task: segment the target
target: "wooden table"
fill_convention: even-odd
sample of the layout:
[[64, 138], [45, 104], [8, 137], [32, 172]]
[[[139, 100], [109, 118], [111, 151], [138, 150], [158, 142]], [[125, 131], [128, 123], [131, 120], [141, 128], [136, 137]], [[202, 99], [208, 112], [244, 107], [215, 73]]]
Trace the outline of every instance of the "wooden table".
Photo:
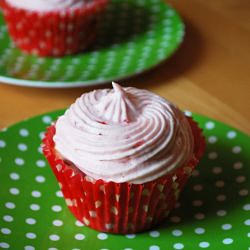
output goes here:
[[[229, 124], [250, 134], [250, 9], [250, 2], [246, 0], [239, 1], [235, 0], [208, 1], [196, 0], [184, 1], [171, 0], [170, 2], [181, 14], [186, 24], [186, 35], [184, 43], [175, 55], [162, 65], [144, 74], [127, 80], [120, 83], [148, 89], [157, 93], [176, 103], [179, 107], [206, 115]], [[70, 89], [43, 89], [12, 86], [0, 84], [0, 128], [4, 127], [26, 118], [45, 112], [67, 107], [79, 96], [86, 91], [90, 91], [94, 87]], [[109, 84], [96, 87], [99, 88], [112, 86]]]

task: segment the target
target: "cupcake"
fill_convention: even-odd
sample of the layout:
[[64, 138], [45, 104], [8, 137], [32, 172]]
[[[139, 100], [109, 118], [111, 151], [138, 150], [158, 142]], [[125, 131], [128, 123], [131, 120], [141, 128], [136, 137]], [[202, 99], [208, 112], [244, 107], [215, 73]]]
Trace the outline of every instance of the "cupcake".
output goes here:
[[93, 42], [96, 36], [97, 25], [100, 15], [105, 9], [108, 0], [1, 0], [0, 2], [8, 29], [10, 35], [16, 46], [25, 52], [41, 56], [62, 56], [76, 53], [84, 49]]
[[83, 94], [57, 121], [48, 128], [43, 143], [43, 151], [58, 181], [69, 209], [78, 220], [98, 231], [123, 234], [144, 231], [161, 222], [174, 207], [184, 186], [201, 157], [205, 147], [205, 141], [200, 129], [192, 119], [187, 117], [177, 107], [161, 97], [151, 92], [131, 87], [124, 88], [113, 82], [113, 89], [102, 89]]

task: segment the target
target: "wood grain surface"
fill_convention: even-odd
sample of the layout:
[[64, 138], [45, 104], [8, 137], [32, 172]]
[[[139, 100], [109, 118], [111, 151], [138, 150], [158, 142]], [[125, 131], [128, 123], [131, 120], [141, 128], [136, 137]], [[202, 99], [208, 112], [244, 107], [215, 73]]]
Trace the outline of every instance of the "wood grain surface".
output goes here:
[[[169, 2], [178, 10], [186, 25], [186, 34], [183, 44], [174, 56], [161, 65], [142, 75], [128, 79], [119, 83], [125, 86], [133, 86], [141, 88], [145, 88], [165, 97], [176, 104], [181, 108], [202, 114], [226, 123], [250, 134], [250, 9], [250, 0], [227, 0], [213, 1], [191, 0], [170, 0]], [[22, 87], [0, 84], [0, 128], [6, 127], [23, 119], [45, 112], [67, 107], [79, 96], [83, 93], [94, 89], [94, 87], [85, 87], [72, 89], [49, 89]], [[95, 87], [96, 88], [110, 87], [110, 84]]]

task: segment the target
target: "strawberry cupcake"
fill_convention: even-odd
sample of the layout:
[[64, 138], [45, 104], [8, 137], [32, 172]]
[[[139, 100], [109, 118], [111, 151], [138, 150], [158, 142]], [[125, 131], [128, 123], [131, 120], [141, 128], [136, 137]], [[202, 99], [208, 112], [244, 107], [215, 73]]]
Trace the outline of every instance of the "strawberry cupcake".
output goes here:
[[76, 53], [83, 50], [92, 43], [96, 36], [97, 23], [107, 4], [108, 0], [1, 0], [0, 5], [2, 8], [6, 23], [8, 27], [9, 33], [16, 46], [25, 52], [41, 56], [50, 56], [54, 57], [67, 55]]
[[103, 232], [118, 233], [122, 234], [140, 232], [148, 229], [162, 221], [174, 207], [185, 184], [202, 156], [205, 146], [205, 141], [200, 129], [192, 119], [185, 116], [177, 107], [161, 97], [151, 92], [131, 87], [124, 88], [113, 82], [113, 89], [102, 89], [83, 94], [55, 123], [48, 128], [43, 143], [43, 151], [59, 183], [67, 205], [76, 218], [92, 228]]

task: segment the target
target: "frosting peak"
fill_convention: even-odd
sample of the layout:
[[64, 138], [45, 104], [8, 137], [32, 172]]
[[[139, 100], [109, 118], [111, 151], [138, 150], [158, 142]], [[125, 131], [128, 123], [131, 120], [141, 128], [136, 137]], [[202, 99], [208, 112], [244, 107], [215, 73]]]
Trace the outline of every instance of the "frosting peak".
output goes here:
[[112, 82], [113, 90], [110, 91], [107, 95], [102, 97], [99, 101], [95, 107], [101, 119], [103, 119], [108, 122], [117, 123], [127, 123], [132, 122], [135, 118], [136, 120], [136, 115], [137, 111], [136, 110], [132, 99], [121, 86], [114, 82]]
[[188, 121], [183, 113], [176, 107], [163, 98], [149, 91], [129, 87], [123, 88], [117, 84], [113, 83], [113, 89], [102, 89], [93, 91], [82, 95], [56, 122], [56, 132], [53, 139], [55, 143], [55, 148], [62, 157], [70, 161], [78, 168], [87, 175], [95, 179], [101, 179], [105, 181], [113, 181], [117, 183], [128, 182], [137, 184], [149, 182], [162, 176], [187, 163], [193, 156], [193, 135]]

